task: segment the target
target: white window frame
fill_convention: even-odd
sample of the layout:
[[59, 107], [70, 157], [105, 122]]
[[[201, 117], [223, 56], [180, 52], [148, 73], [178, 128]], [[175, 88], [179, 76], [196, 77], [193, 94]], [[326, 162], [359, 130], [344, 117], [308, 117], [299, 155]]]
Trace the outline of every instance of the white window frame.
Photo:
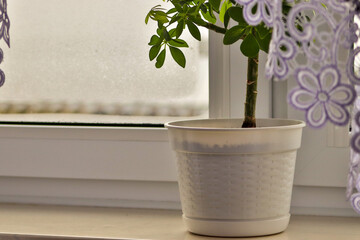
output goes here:
[[[102, 206], [161, 208], [180, 208], [180, 202], [178, 193], [175, 158], [169, 147], [166, 129], [153, 128], [60, 126], [0, 125], [0, 202]], [[243, 86], [240, 79], [246, 71], [246, 59], [240, 57], [238, 46], [223, 46], [221, 36], [211, 32], [209, 38], [210, 74], [209, 91], [210, 99], [209, 110], [211, 118], [241, 117], [243, 97]], [[292, 207], [292, 213], [305, 214], [355, 216], [344, 196], [344, 184], [333, 183], [319, 185], [316, 181], [306, 183], [295, 180]], [[261, 77], [259, 87], [263, 91], [258, 100], [263, 109], [257, 111], [261, 117], [287, 117], [288, 110], [282, 98], [287, 85], [273, 85]], [[341, 163], [342, 171], [345, 165]]]

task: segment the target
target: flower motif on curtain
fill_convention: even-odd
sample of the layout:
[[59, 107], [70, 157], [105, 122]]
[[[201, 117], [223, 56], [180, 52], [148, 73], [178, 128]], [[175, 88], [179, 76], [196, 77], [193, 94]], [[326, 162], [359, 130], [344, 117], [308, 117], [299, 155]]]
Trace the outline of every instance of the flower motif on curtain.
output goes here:
[[[5, 80], [5, 76], [4, 72], [0, 69], [0, 87], [4, 84]], [[1, 48], [0, 50], [0, 64], [2, 63], [3, 59], [3, 52]]]
[[249, 23], [247, 24], [255, 26], [257, 25], [263, 21], [270, 28], [273, 24], [273, 7], [272, 5], [274, 1], [272, 0], [234, 0], [238, 3], [244, 6], [243, 9], [243, 13], [244, 19]]
[[[360, 47], [352, 49], [353, 44], [360, 39], [359, 26], [353, 20], [355, 15], [360, 16], [360, 0], [304, 0], [300, 1], [290, 0], [275, 0], [271, 1], [261, 0], [235, 0], [244, 7], [243, 11], [244, 19], [251, 25], [257, 25], [262, 21], [268, 26], [274, 28], [266, 67], [266, 77], [281, 80], [294, 78], [299, 85], [288, 94], [288, 102], [294, 107], [305, 112], [305, 117], [308, 124], [313, 127], [321, 127], [327, 122], [342, 126], [348, 123], [350, 116], [347, 107], [351, 105], [360, 94], [360, 67], [353, 63], [360, 60]], [[356, 116], [352, 126], [351, 155], [347, 189], [347, 196], [355, 210], [360, 214], [360, 103], [358, 98], [354, 108]], [[291, 4], [289, 11], [285, 13], [282, 8], [284, 3]], [[355, 85], [358, 92], [356, 93], [353, 85]]]
[[[305, 117], [309, 127], [321, 127], [328, 121], [336, 125], [344, 126], [348, 123], [350, 116], [347, 107], [353, 103], [356, 94], [352, 85], [347, 80], [355, 77], [349, 75], [352, 71], [347, 67], [349, 63], [347, 59], [351, 58], [350, 48], [357, 39], [356, 33], [358, 29], [357, 24], [350, 24], [353, 15], [349, 10], [349, 4], [336, 0], [316, 0], [300, 1], [296, 3], [292, 0], [288, 0], [292, 5], [289, 11], [285, 14], [282, 9], [283, 0], [275, 0], [274, 9], [274, 22], [271, 46], [280, 46], [274, 51], [270, 50], [266, 70], [266, 76], [280, 80], [293, 78], [297, 81], [298, 85], [290, 94], [288, 98], [290, 104], [296, 108], [305, 111]], [[284, 54], [285, 50], [287, 54], [287, 59], [279, 58], [279, 54]], [[284, 45], [284, 38], [288, 43]]]
[[[357, 153], [360, 153], [360, 131], [356, 131], [353, 135], [352, 139], [351, 140], [351, 146], [353, 150]], [[360, 126], [360, 112], [357, 112], [354, 118], [355, 127], [356, 126]]]
[[7, 44], [10, 48], [10, 37], [9, 33], [10, 25], [10, 21], [7, 12], [7, 0], [0, 0], [0, 40], [3, 39]]
[[[349, 170], [348, 175], [348, 179], [346, 195], [347, 199], [351, 200], [350, 199], [352, 195], [356, 189], [356, 185], [359, 184], [360, 178], [359, 180], [360, 160], [360, 110], [360, 101], [359, 97], [358, 97], [355, 102], [353, 110], [353, 115], [356, 117], [353, 117], [352, 122], [352, 135], [350, 143], [351, 145]], [[357, 92], [359, 95], [359, 87], [356, 87]]]
[[[352, 121], [352, 133], [351, 144], [350, 161], [349, 168], [347, 185], [346, 194], [347, 199], [349, 200], [353, 208], [356, 212], [360, 214], [360, 172], [359, 174], [360, 168], [360, 110], [360, 100], [359, 98], [355, 101], [354, 108], [354, 113], [355, 117]], [[358, 92], [360, 90], [358, 87], [357, 90]]]
[[360, 155], [352, 150], [351, 151], [350, 164], [348, 176], [347, 181], [346, 197], [350, 200], [352, 195], [354, 194], [354, 190], [358, 190], [356, 188], [357, 183], [358, 185], [360, 180], [359, 177], [358, 178], [359, 174], [358, 175], [360, 160]]
[[[10, 21], [7, 12], [7, 0], [0, 0], [0, 40], [3, 39], [10, 48], [10, 37], [9, 33], [10, 25]], [[4, 84], [5, 80], [5, 76], [4, 72], [0, 69], [0, 87]], [[3, 52], [1, 48], [0, 49], [0, 64], [2, 63], [3, 59]]]
[[296, 52], [296, 44], [293, 39], [290, 38], [284, 34], [285, 32], [284, 26], [281, 23], [281, 19], [276, 19], [274, 22], [272, 37], [272, 41], [270, 42], [268, 58], [266, 65], [265, 72], [267, 78], [271, 78], [273, 76], [280, 80], [284, 79], [288, 76], [289, 68], [287, 61], [291, 59], [295, 56]]
[[312, 69], [304, 68], [296, 69], [295, 77], [299, 86], [292, 91], [289, 95], [289, 102], [294, 108], [306, 111], [306, 119], [308, 124], [313, 127], [321, 127], [328, 121], [329, 121], [337, 125], [345, 125], [349, 122], [350, 115], [346, 108], [348, 106], [352, 104], [357, 94], [351, 85], [340, 82], [340, 74], [336, 66], [325, 66], [317, 75]]
[[356, 181], [356, 186], [355, 186], [358, 192], [351, 195], [350, 200], [352, 206], [355, 211], [360, 214], [360, 175]]
[[357, 49], [352, 50], [350, 57], [349, 57], [346, 70], [347, 70], [347, 75], [348, 75], [351, 82], [355, 85], [360, 85], [360, 76], [355, 72], [359, 70], [359, 67], [356, 68], [355, 63], [360, 61], [359, 60], [360, 47], [355, 48]]

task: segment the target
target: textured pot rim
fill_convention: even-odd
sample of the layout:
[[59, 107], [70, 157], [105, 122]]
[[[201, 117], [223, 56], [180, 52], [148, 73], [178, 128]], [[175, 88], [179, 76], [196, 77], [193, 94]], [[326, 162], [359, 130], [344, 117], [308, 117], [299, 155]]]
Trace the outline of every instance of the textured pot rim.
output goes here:
[[[270, 118], [259, 118], [256, 120], [265, 121], [282, 122], [285, 124], [283, 125], [269, 126], [252, 128], [230, 127], [209, 127], [191, 126], [191, 124], [202, 122], [230, 122], [243, 121], [243, 118], [236, 118], [232, 119], [207, 119], [185, 120], [173, 121], [165, 123], [165, 127], [169, 129], [181, 129], [185, 130], [208, 131], [256, 131], [273, 130], [275, 129], [280, 130], [294, 129], [298, 128], [302, 128], [306, 126], [305, 122], [301, 120], [292, 119]], [[188, 126], [184, 124], [190, 124]]]

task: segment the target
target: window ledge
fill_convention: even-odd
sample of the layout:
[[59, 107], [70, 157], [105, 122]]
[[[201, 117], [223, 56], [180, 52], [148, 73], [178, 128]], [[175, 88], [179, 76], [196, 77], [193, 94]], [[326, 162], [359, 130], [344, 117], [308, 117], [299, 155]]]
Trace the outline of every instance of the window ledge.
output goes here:
[[[33, 205], [0, 204], [0, 240], [6, 239], [29, 240], [64, 239], [141, 239], [166, 240], [170, 239], [175, 240], [190, 240], [211, 239], [191, 234], [186, 231], [181, 219], [181, 212], [172, 210], [129, 209], [123, 208], [105, 208], [73, 207]], [[332, 240], [339, 239], [358, 240], [360, 235], [360, 218], [333, 217], [299, 216], [294, 215], [287, 230], [280, 234], [266, 237], [250, 238], [253, 240], [297, 240], [301, 239]]]

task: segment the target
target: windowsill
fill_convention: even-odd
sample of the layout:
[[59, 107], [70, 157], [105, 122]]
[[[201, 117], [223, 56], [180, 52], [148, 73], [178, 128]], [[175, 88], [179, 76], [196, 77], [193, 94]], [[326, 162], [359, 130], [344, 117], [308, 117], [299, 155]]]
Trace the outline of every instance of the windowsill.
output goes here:
[[[71, 207], [53, 206], [0, 204], [0, 239], [34, 240], [59, 239], [126, 239], [181, 240], [191, 240], [222, 239], [204, 237], [191, 234], [186, 231], [181, 219], [181, 212], [170, 210], [136, 209], [112, 208]], [[273, 236], [252, 238], [250, 240], [302, 240], [306, 239], [313, 240], [336, 240], [340, 239], [353, 240], [358, 240], [360, 235], [360, 218], [330, 217], [302, 216], [292, 216], [288, 229], [284, 232]]]
[[0, 114], [0, 122], [15, 123], [33, 123], [37, 124], [42, 123], [52, 123], [60, 125], [64, 123], [71, 123], [75, 124], [79, 123], [100, 124], [126, 124], [130, 123], [135, 124], [163, 124], [167, 122], [187, 119], [191, 119], [208, 118], [208, 114], [206, 113], [196, 116], [137, 116], [115, 115], [95, 114], [73, 113], [37, 113], [33, 114], [29, 113], [25, 114], [21, 114]]

